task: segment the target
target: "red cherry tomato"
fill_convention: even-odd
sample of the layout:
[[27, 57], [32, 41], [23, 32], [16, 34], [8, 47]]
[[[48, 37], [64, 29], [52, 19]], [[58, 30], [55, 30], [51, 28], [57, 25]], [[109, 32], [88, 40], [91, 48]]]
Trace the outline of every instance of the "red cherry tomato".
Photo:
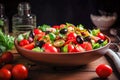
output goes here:
[[99, 32], [97, 36], [101, 39], [104, 40], [105, 40], [105, 37], [103, 33]]
[[52, 28], [59, 29], [60, 29], [60, 26], [59, 25], [55, 25], [53, 26], [52, 27]]
[[84, 52], [85, 51], [81, 46], [77, 44], [74, 49], [74, 52]]
[[58, 52], [58, 49], [50, 44], [48, 43], [47, 43], [43, 45], [43, 47], [46, 53], [47, 52]]
[[39, 29], [35, 28], [33, 31], [35, 35], [37, 34], [41, 34], [43, 32]]
[[87, 51], [92, 50], [92, 44], [89, 42], [83, 42], [82, 44], [78, 44]]
[[5, 68], [11, 71], [13, 67], [13, 65], [11, 64], [6, 64], [1, 68]]
[[23, 80], [27, 78], [28, 76], [28, 69], [22, 64], [18, 64], [14, 66], [12, 70], [12, 74], [15, 79], [18, 80]]
[[97, 75], [102, 78], [106, 78], [111, 75], [113, 70], [112, 69], [109, 65], [103, 64], [101, 64], [97, 66], [96, 71]]
[[7, 63], [11, 62], [11, 60], [12, 62], [14, 57], [13, 54], [10, 52], [4, 52], [1, 57], [2, 61], [2, 62]]
[[29, 44], [29, 41], [26, 39], [24, 39], [20, 41], [19, 44], [21, 46], [23, 46]]
[[10, 80], [11, 76], [11, 72], [7, 69], [6, 68], [2, 68], [1, 70], [0, 68], [0, 80]]
[[67, 40], [73, 40], [71, 39], [76, 40], [76, 38], [77, 34], [73, 32], [69, 33], [67, 36]]
[[21, 46], [26, 49], [31, 50], [33, 49], [35, 45], [34, 42], [31, 43], [24, 46]]
[[45, 43], [42, 47], [45, 49], [50, 48], [48, 47], [53, 45], [49, 43]]
[[74, 46], [72, 44], [68, 44], [68, 52], [74, 52]]

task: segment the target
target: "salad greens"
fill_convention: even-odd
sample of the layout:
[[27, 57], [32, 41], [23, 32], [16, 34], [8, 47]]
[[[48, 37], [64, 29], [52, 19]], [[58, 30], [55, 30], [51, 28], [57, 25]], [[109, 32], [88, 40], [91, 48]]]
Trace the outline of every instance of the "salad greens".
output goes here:
[[93, 29], [92, 31], [91, 29], [91, 34], [95, 36], [97, 36], [97, 35], [100, 31], [100, 29]]
[[44, 24], [40, 26], [37, 27], [43, 31], [46, 31], [47, 28], [50, 28], [50, 26], [46, 24]]
[[9, 35], [5, 34], [0, 30], [0, 51], [2, 52], [12, 49], [14, 45], [14, 37]]

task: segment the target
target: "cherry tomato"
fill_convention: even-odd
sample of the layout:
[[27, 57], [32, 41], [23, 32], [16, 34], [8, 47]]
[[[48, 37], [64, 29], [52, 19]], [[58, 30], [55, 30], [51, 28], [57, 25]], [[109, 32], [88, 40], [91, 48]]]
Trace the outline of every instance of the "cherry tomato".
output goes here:
[[102, 78], [106, 78], [111, 75], [113, 70], [112, 69], [109, 65], [105, 64], [101, 64], [97, 66], [96, 71], [97, 75]]
[[97, 36], [101, 39], [104, 40], [105, 40], [105, 37], [103, 33], [99, 32]]
[[7, 63], [11, 62], [11, 60], [12, 62], [14, 57], [13, 54], [10, 52], [4, 52], [1, 57], [2, 61], [2, 62]]
[[11, 71], [13, 67], [13, 65], [11, 64], [6, 64], [1, 68], [5, 68]]
[[50, 44], [49, 43], [45, 43], [43, 46], [43, 47], [46, 53], [47, 52], [58, 52], [58, 49]]
[[68, 44], [68, 52], [74, 52], [74, 46], [72, 44]]
[[31, 50], [33, 49], [35, 45], [34, 42], [31, 43], [24, 46], [21, 46], [26, 49]]
[[29, 42], [27, 39], [24, 39], [20, 41], [19, 44], [20, 46], [24, 46], [30, 43]]
[[9, 80], [11, 77], [11, 73], [8, 69], [4, 68], [0, 69], [0, 80]]
[[13, 68], [12, 70], [12, 74], [15, 79], [18, 80], [23, 80], [27, 78], [28, 76], [28, 69], [22, 64], [16, 64]]
[[59, 25], [55, 25], [53, 26], [52, 27], [52, 28], [59, 29], [60, 29], [60, 26]]
[[39, 29], [35, 28], [33, 31], [35, 35], [37, 34], [41, 34], [43, 32]]
[[67, 36], [67, 40], [76, 39], [77, 34], [73, 32], [69, 33]]
[[48, 47], [53, 45], [49, 43], [45, 43], [42, 47], [45, 49], [50, 48]]
[[74, 49], [74, 52], [84, 52], [85, 51], [81, 46], [77, 44]]
[[92, 50], [92, 46], [90, 42], [82, 42], [84, 43], [80, 44], [82, 47], [83, 48], [87, 51]]

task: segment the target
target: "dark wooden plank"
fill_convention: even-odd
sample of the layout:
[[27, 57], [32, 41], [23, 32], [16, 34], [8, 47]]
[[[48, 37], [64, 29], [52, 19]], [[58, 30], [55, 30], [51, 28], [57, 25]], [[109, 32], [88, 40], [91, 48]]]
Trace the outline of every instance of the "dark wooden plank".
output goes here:
[[[100, 64], [107, 64], [111, 66], [104, 56], [98, 59], [97, 60], [90, 63], [86, 65], [74, 67], [52, 67], [48, 65], [45, 65], [37, 64], [33, 62], [32, 62], [18, 54], [14, 54], [15, 58], [14, 60], [14, 64], [18, 63], [22, 63], [26, 65], [29, 69], [29, 78], [26, 80], [101, 80], [97, 75], [95, 72], [96, 67]], [[113, 71], [112, 75], [111, 75], [106, 79], [109, 80], [119, 80], [115, 73], [117, 73], [114, 70]]]

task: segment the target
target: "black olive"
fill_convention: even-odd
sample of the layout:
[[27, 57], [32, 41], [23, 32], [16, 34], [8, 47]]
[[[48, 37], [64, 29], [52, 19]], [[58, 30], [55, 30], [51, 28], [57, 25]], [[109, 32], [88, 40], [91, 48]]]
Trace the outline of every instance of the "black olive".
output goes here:
[[96, 42], [100, 44], [104, 42], [104, 40], [100, 39]]
[[42, 39], [41, 41], [36, 41], [35, 45], [37, 48], [37, 46], [41, 48], [45, 43]]
[[82, 37], [78, 35], [76, 38], [77, 43], [82, 44], [83, 42], [83, 38]]
[[30, 31], [29, 37], [34, 38], [34, 34], [33, 31]]
[[65, 28], [64, 28], [60, 30], [61, 35], [62, 34], [65, 34], [69, 31]]
[[90, 42], [91, 40], [90, 36], [86, 36], [85, 38], [84, 36], [84, 41], [86, 41]]

